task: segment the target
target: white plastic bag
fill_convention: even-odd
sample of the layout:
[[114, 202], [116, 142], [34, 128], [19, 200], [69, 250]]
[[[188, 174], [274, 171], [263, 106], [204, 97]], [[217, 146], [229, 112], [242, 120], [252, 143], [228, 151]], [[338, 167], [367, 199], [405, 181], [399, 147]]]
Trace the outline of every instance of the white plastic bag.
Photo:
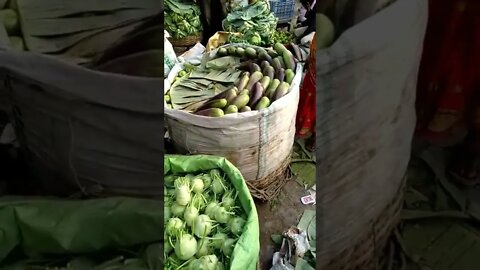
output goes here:
[[170, 36], [167, 31], [164, 31], [164, 76], [167, 77], [171, 70], [175, 65], [177, 61], [177, 57], [172, 45], [169, 41], [168, 38]]

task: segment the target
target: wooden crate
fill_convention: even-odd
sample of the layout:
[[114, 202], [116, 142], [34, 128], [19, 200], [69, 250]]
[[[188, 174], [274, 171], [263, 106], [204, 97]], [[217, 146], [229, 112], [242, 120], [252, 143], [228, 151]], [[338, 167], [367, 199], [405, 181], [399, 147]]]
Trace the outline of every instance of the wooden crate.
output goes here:
[[161, 12], [161, 2], [157, 0], [111, 0], [107, 1], [89, 0], [51, 0], [47, 1], [29, 0], [17, 0], [16, 4], [20, 17], [22, 30], [26, 45], [29, 51], [58, 56], [72, 62], [81, 63], [95, 57], [101, 53], [117, 39], [130, 31], [140, 24], [143, 20]]

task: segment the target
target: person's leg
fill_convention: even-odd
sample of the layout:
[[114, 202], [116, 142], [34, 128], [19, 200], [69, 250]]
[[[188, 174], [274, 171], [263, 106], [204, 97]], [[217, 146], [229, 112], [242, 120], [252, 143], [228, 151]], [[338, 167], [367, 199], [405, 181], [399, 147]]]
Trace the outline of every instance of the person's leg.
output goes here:
[[465, 69], [464, 72], [467, 79], [465, 84], [472, 92], [468, 93], [466, 105], [469, 108], [465, 111], [466, 115], [465, 122], [469, 133], [467, 138], [462, 145], [460, 145], [452, 159], [450, 170], [451, 176], [461, 184], [470, 186], [480, 184], [480, 88], [479, 71], [477, 67], [480, 57], [480, 53], [476, 50], [480, 44], [480, 20], [476, 16], [480, 10], [480, 6], [478, 1], [466, 1], [468, 6], [467, 12], [465, 16], [469, 22], [465, 24], [465, 35], [468, 40], [465, 44], [464, 51], [467, 55], [464, 65]]

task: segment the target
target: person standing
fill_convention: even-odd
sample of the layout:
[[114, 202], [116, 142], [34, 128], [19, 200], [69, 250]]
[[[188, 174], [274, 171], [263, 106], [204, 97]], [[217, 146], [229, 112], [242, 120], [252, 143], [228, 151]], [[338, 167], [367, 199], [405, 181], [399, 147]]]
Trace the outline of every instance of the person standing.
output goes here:
[[304, 37], [310, 34], [316, 30], [316, 0], [302, 0], [300, 1], [305, 10], [304, 20], [300, 23], [300, 26], [305, 27], [307, 27], [304, 33], [300, 36], [299, 36], [298, 40], [300, 40]]
[[457, 148], [447, 168], [449, 175], [460, 184], [471, 186], [480, 184], [480, 70], [478, 66], [480, 59], [480, 4], [478, 0], [451, 0], [442, 2], [429, 0], [429, 19], [420, 70], [416, 105], [417, 109], [417, 132], [419, 136], [432, 145]]
[[302, 138], [307, 139], [306, 144], [307, 150], [314, 151], [315, 145], [315, 139], [316, 131], [315, 133], [316, 115], [316, 74], [315, 70], [316, 60], [316, 35], [314, 35], [310, 48], [310, 53], [307, 61], [306, 74], [300, 89], [300, 98], [296, 120], [296, 134], [297, 138]]

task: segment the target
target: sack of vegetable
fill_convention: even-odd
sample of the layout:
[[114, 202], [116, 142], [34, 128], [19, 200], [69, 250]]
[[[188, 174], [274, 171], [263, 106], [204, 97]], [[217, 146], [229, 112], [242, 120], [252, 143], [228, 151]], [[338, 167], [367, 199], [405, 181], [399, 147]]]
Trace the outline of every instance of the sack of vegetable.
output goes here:
[[165, 253], [165, 269], [204, 269], [255, 270], [258, 259], [260, 247], [259, 240], [259, 224], [255, 205], [241, 174], [233, 165], [224, 158], [209, 156], [173, 156], [167, 155], [164, 162], [165, 182], [165, 209], [164, 213], [165, 223], [164, 249]]
[[173, 36], [169, 39], [173, 46], [188, 46], [193, 45], [200, 40], [202, 28], [202, 25], [200, 19], [200, 9], [192, 0], [191, 2], [182, 0], [165, 0], [164, 23], [165, 30]]
[[[402, 207], [404, 178], [411, 155], [410, 149], [415, 128], [415, 101], [418, 70], [427, 21], [428, 1], [418, 0], [399, 0], [378, 13], [360, 18], [330, 46], [317, 52], [316, 70], [317, 80], [317, 102], [318, 126], [322, 128], [317, 134], [317, 157], [321, 160], [316, 169], [322, 176], [319, 198], [326, 198], [317, 204], [322, 205], [322, 229], [317, 242], [321, 244], [317, 250], [319, 269], [376, 269], [383, 259], [382, 252], [392, 231], [398, 224]], [[317, 36], [317, 42], [323, 47], [333, 40], [333, 26], [323, 15], [316, 18], [323, 33]], [[370, 10], [380, 1], [357, 1], [357, 11]], [[364, 33], [375, 33], [374, 38]], [[341, 29], [341, 25], [335, 24], [335, 29]], [[331, 1], [337, 4], [348, 1]]]
[[158, 90], [164, 78], [147, 78], [99, 72], [66, 63], [51, 57], [32, 53], [0, 52], [0, 76], [6, 78], [7, 110], [15, 113], [9, 115], [19, 142], [32, 176], [51, 194], [62, 196], [68, 196], [75, 193], [92, 194], [142, 196], [160, 196], [162, 185], [158, 180], [163, 174], [157, 163], [163, 158], [163, 143], [159, 138], [164, 131], [164, 127], [157, 124], [163, 118], [162, 93]]
[[[169, 100], [165, 111], [167, 124], [170, 136], [179, 150], [195, 154], [211, 154], [225, 157], [238, 167], [252, 188], [252, 193], [256, 189], [263, 191], [280, 184], [276, 180], [284, 177], [293, 144], [295, 129], [295, 120], [299, 97], [299, 87], [302, 76], [302, 65], [297, 63], [283, 45], [276, 46], [277, 50], [266, 50], [262, 48], [235, 44], [230, 44], [213, 51], [206, 56], [205, 67], [185, 64], [185, 70], [178, 69], [170, 74], [168, 80], [175, 81], [165, 97]], [[263, 200], [270, 200], [275, 194], [267, 192], [256, 192], [251, 195]], [[250, 59], [244, 62], [232, 54], [241, 54]], [[258, 57], [264, 57], [261, 62]]]

